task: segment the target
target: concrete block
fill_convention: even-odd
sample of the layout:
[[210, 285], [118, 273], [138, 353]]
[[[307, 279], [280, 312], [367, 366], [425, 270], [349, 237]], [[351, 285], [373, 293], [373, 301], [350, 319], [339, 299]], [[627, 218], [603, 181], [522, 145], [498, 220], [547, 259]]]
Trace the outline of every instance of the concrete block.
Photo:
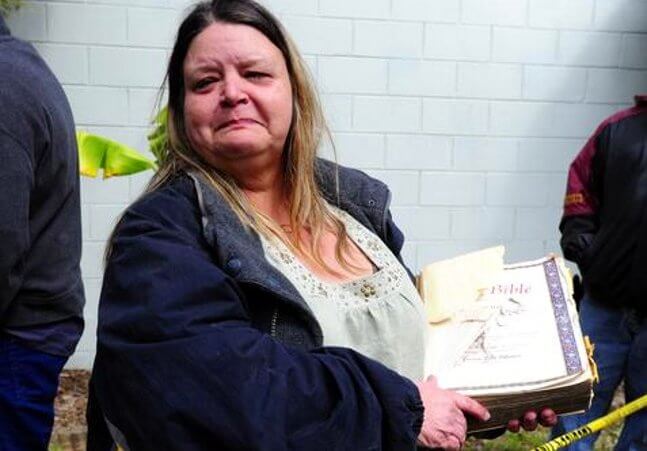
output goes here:
[[512, 238], [515, 224], [515, 213], [514, 208], [486, 207], [477, 207], [473, 208], [453, 208], [451, 214], [451, 237], [454, 239], [472, 239], [477, 240], [484, 239], [501, 241]]
[[601, 30], [637, 32], [645, 32], [645, 17], [647, 17], [647, 3], [641, 0], [623, 0], [619, 1], [609, 0], [597, 0], [594, 17], [594, 28]]
[[423, 28], [423, 24], [407, 22], [356, 21], [354, 25], [354, 44], [353, 53], [357, 55], [362, 55], [383, 57], [414, 58], [422, 56]]
[[643, 34], [637, 35], [625, 35], [623, 41], [621, 59], [621, 67], [634, 68], [647, 69], [647, 35]]
[[283, 24], [286, 28], [302, 53], [322, 55], [331, 54], [346, 55], [351, 53], [352, 49], [352, 20], [311, 17], [289, 16], [285, 16], [282, 21]]
[[[544, 255], [554, 254], [561, 255], [561, 248], [558, 240], [544, 240]], [[572, 274], [577, 274], [578, 272], [577, 266], [571, 262], [566, 262], [566, 267], [569, 268]]]
[[547, 190], [551, 180], [547, 175], [533, 174], [521, 174], [510, 173], [506, 174], [487, 174], [487, 192], [486, 201], [487, 205], [500, 206], [547, 206]]
[[40, 43], [34, 45], [39, 53], [45, 60], [52, 71], [53, 71], [60, 83], [67, 84], [86, 84], [88, 81], [88, 66], [87, 49], [83, 46], [78, 46]]
[[147, 171], [129, 176], [129, 197], [131, 202], [134, 202], [136, 200], [144, 193], [145, 189], [153, 175], [153, 171]]
[[522, 83], [522, 67], [519, 65], [507, 64], [475, 63], [465, 62], [458, 64], [458, 96], [462, 97], [496, 99], [515, 99], [521, 97]]
[[424, 53], [425, 57], [439, 59], [464, 60], [484, 61], [490, 59], [490, 44], [491, 40], [490, 27], [486, 26], [460, 25], [438, 24], [427, 24], [425, 28], [425, 38]]
[[46, 40], [47, 33], [46, 18], [46, 3], [25, 2], [19, 10], [13, 12], [10, 16], [5, 19], [7, 25], [10, 30], [12, 35], [18, 38], [28, 41], [42, 41]]
[[305, 63], [308, 74], [312, 81], [317, 86], [318, 90], [320, 85], [318, 78], [318, 60], [317, 56], [313, 55], [301, 55]]
[[470, 171], [513, 171], [516, 169], [518, 144], [516, 139], [457, 137], [454, 141], [454, 168], [459, 170]]
[[[411, 242], [405, 241], [405, 242], [401, 251], [400, 254], [406, 267], [415, 274], [419, 271], [416, 269], [417, 258], [417, 248], [416, 244]], [[406, 235], [405, 238], [406, 241]]]
[[84, 242], [82, 247], [81, 270], [84, 278], [100, 278], [103, 274], [103, 259], [105, 246], [105, 242], [88, 242]]
[[581, 68], [538, 66], [525, 66], [524, 73], [523, 95], [525, 99], [542, 100], [551, 100], [573, 102], [580, 102], [584, 99], [586, 91], [586, 70]]
[[567, 171], [570, 164], [584, 144], [584, 139], [552, 139], [530, 138], [520, 140], [517, 161], [517, 170], [522, 171], [545, 172], [562, 172]]
[[420, 204], [425, 205], [452, 206], [470, 206], [481, 205], [485, 199], [485, 176], [479, 173], [439, 172], [423, 172], [421, 179], [421, 187]]
[[562, 213], [562, 209], [553, 207], [535, 208], [520, 207], [517, 210], [515, 230], [515, 238], [525, 240], [559, 240], [560, 233], [558, 228]]
[[459, 20], [460, 12], [460, 4], [459, 0], [397, 0], [392, 3], [392, 19], [432, 22], [447, 22], [454, 23]]
[[491, 0], [487, 1], [477, 0], [463, 0], [461, 18], [463, 23], [490, 25], [517, 26], [522, 26], [526, 24], [527, 6], [526, 1], [512, 0]]
[[343, 165], [363, 169], [383, 169], [385, 156], [385, 139], [383, 135], [379, 134], [353, 133], [336, 133], [334, 136], [335, 147], [337, 152], [337, 162]]
[[558, 32], [551, 30], [539, 30], [516, 28], [495, 27], [493, 34], [493, 60], [504, 62], [533, 63], [555, 63], [557, 58], [557, 52]]
[[560, 34], [559, 45], [559, 64], [568, 65], [607, 66], [617, 66], [621, 52], [621, 45], [622, 35], [618, 33], [608, 33], [577, 31], [562, 31]]
[[479, 240], [459, 240], [454, 239], [450, 240], [438, 240], [430, 242], [425, 242], [418, 244], [418, 268], [421, 269], [426, 265], [437, 261], [455, 257], [462, 254], [475, 251], [489, 247], [495, 246], [502, 243], [496, 239], [492, 240], [481, 239]]
[[58, 3], [47, 3], [47, 21], [48, 37], [50, 41], [58, 42], [102, 44], [113, 45], [123, 45], [127, 43], [127, 10], [123, 7], [96, 5], [86, 5]]
[[483, 101], [461, 100], [431, 99], [423, 99], [423, 130], [427, 132], [447, 134], [484, 134], [488, 128], [488, 103]]
[[86, 277], [84, 280], [84, 289], [86, 297], [86, 302], [83, 313], [85, 318], [94, 319], [98, 318], [98, 307], [102, 285], [102, 278], [90, 278]]
[[590, 69], [588, 79], [586, 100], [592, 102], [619, 103], [632, 103], [634, 94], [647, 92], [647, 75], [644, 71], [628, 70], [602, 69]]
[[386, 93], [388, 72], [387, 61], [382, 59], [366, 58], [340, 57], [320, 57], [318, 61], [318, 80], [323, 92], [340, 93], [350, 93], [379, 94]]
[[561, 209], [563, 207], [565, 191], [567, 182], [567, 171], [563, 171], [558, 173], [552, 173], [546, 175], [548, 181], [546, 189], [547, 206], [557, 209]]
[[351, 1], [341, 0], [319, 0], [319, 15], [326, 16], [352, 17], [362, 19], [388, 19], [390, 15], [390, 0], [355, 0]]
[[90, 229], [89, 240], [106, 241], [113, 231], [113, 230], [126, 207], [126, 205], [90, 205]]
[[64, 367], [66, 369], [91, 369], [94, 361], [95, 353], [93, 350], [92, 352], [79, 349], [68, 359]]
[[185, 7], [191, 6], [195, 3], [188, 0], [70, 0], [75, 2], [99, 5], [120, 6], [141, 7], [158, 8], [175, 9], [179, 11]]
[[448, 239], [450, 236], [450, 212], [448, 208], [428, 207], [395, 207], [391, 209], [395, 223], [404, 233], [407, 240], [412, 241], [419, 241], [441, 239]]
[[129, 8], [127, 13], [128, 15], [127, 40], [129, 45], [134, 46], [150, 47], [171, 48], [173, 44], [176, 32], [179, 25], [177, 12], [169, 9], [149, 8]]
[[82, 237], [89, 237], [89, 223], [90, 219], [89, 212], [89, 205], [83, 203], [83, 194], [81, 197], [81, 222], [82, 230], [81, 228]]
[[126, 89], [120, 88], [92, 87], [82, 86], [66, 86], [65, 91], [73, 111], [77, 127], [81, 127], [91, 125], [126, 125], [128, 117], [128, 102]]
[[378, 170], [365, 171], [370, 175], [386, 183], [392, 194], [391, 206], [418, 205], [420, 186], [420, 176], [418, 172], [414, 171]]
[[92, 84], [110, 86], [152, 87], [157, 89], [162, 83], [164, 78], [166, 59], [166, 54], [165, 50], [106, 47], [91, 47], [90, 52], [90, 80]]
[[415, 98], [393, 97], [395, 96], [383, 97], [358, 96], [354, 98], [353, 123], [353, 128], [358, 131], [393, 132], [412, 132], [420, 130], [420, 100]]
[[386, 168], [391, 169], [449, 169], [451, 166], [451, 149], [452, 143], [450, 137], [440, 136], [404, 134], [392, 134], [387, 136], [386, 145]]
[[[129, 194], [129, 183], [127, 177], [115, 177], [107, 179], [82, 177], [81, 180], [81, 192], [84, 203], [92, 205], [101, 204], [116, 205], [124, 205], [128, 203], [130, 199]], [[92, 221], [90, 212], [90, 222]]]
[[593, 20], [594, 0], [529, 0], [529, 23], [530, 27], [551, 28], [580, 29], [590, 29]]
[[321, 96], [322, 107], [324, 110], [330, 128], [334, 131], [347, 131], [351, 129], [352, 117], [352, 100], [351, 96], [345, 95], [333, 95], [330, 94]]
[[613, 107], [608, 105], [535, 103], [491, 102], [490, 107], [490, 121], [491, 133], [498, 136], [541, 137], [580, 138], [589, 136], [593, 128], [614, 111]]
[[276, 14], [312, 15], [317, 15], [318, 0], [262, 0], [261, 3], [273, 13]]
[[453, 96], [456, 91], [456, 63], [452, 62], [415, 60], [391, 60], [388, 65], [389, 67], [388, 77], [389, 83], [389, 93], [400, 95], [427, 96]]
[[512, 240], [505, 243], [506, 251], [504, 258], [506, 262], [519, 262], [538, 259], [547, 255], [545, 248], [545, 242], [540, 240]]
[[159, 90], [151, 89], [129, 88], [128, 93], [129, 106], [128, 109], [128, 120], [130, 125], [144, 126], [149, 127], [157, 112], [157, 101]]

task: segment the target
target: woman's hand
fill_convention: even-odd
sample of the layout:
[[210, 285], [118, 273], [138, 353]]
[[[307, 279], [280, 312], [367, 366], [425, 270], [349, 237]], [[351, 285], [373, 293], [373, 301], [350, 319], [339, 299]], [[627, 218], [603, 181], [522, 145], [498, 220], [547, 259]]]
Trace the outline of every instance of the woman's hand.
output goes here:
[[507, 429], [512, 432], [519, 432], [522, 426], [526, 431], [532, 431], [536, 429], [539, 424], [545, 427], [551, 427], [557, 424], [557, 416], [553, 410], [548, 408], [543, 408], [538, 415], [535, 411], [527, 411], [522, 418], [508, 421]]
[[424, 419], [421, 431], [418, 438], [419, 443], [425, 447], [449, 449], [459, 449], [464, 443], [466, 436], [467, 422], [464, 414], [468, 414], [482, 421], [487, 421], [491, 416], [486, 408], [476, 401], [470, 398], [452, 391], [442, 389], [438, 387], [436, 378], [432, 376], [428, 379], [417, 384], [424, 407]]

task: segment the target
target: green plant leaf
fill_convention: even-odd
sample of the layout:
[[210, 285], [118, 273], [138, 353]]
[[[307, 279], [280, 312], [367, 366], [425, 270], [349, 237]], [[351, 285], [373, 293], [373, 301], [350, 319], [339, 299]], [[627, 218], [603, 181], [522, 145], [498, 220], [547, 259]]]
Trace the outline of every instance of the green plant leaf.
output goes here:
[[4, 16], [8, 16], [12, 12], [19, 9], [22, 5], [22, 0], [0, 0], [0, 15]]
[[150, 169], [157, 170], [157, 165], [151, 160], [147, 158], [135, 150], [125, 145], [101, 136], [79, 131], [76, 133], [79, 152], [79, 159], [80, 171], [82, 175], [90, 177], [96, 177], [100, 169], [102, 169], [104, 178], [133, 174]]
[[153, 124], [155, 127], [151, 133], [147, 137], [149, 144], [150, 151], [151, 151], [157, 160], [157, 164], [161, 164], [166, 157], [168, 150], [168, 138], [167, 129], [168, 109], [166, 106], [161, 109], [154, 119]]

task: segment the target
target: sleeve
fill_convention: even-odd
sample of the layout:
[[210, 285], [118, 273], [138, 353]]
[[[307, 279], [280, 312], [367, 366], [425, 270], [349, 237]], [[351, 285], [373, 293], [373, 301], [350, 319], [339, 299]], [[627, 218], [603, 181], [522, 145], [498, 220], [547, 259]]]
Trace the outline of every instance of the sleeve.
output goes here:
[[0, 205], [3, 209], [0, 213], [0, 319], [6, 312], [21, 286], [24, 273], [24, 263], [30, 243], [29, 227], [30, 195], [34, 179], [33, 168], [29, 152], [9, 134], [0, 129], [0, 187]]
[[415, 384], [383, 366], [348, 349], [322, 348], [307, 352], [285, 346], [251, 326], [237, 285], [214, 264], [205, 248], [190, 234], [171, 224], [131, 210], [124, 218], [117, 232], [105, 275], [100, 307], [97, 356], [93, 373], [95, 394], [106, 418], [124, 434], [131, 449], [152, 450], [252, 449], [256, 450], [291, 449], [325, 450], [364, 449], [413, 450], [422, 421], [422, 405]]
[[598, 215], [601, 198], [604, 168], [607, 151], [606, 138], [607, 127], [603, 123], [587, 142], [571, 164], [569, 168], [563, 214], [559, 227], [562, 234], [560, 244], [565, 258], [578, 264], [581, 271], [585, 271], [588, 266], [587, 251], [594, 238], [599, 226]]

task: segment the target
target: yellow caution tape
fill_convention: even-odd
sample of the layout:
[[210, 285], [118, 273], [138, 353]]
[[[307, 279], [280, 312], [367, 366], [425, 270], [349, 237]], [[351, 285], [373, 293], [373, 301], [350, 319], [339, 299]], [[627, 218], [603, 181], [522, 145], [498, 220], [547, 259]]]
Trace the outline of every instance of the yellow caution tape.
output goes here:
[[581, 427], [558, 437], [532, 450], [533, 451], [553, 451], [566, 446], [587, 436], [595, 433], [646, 407], [647, 407], [647, 395], [643, 395], [633, 401], [602, 417], [592, 421]]

